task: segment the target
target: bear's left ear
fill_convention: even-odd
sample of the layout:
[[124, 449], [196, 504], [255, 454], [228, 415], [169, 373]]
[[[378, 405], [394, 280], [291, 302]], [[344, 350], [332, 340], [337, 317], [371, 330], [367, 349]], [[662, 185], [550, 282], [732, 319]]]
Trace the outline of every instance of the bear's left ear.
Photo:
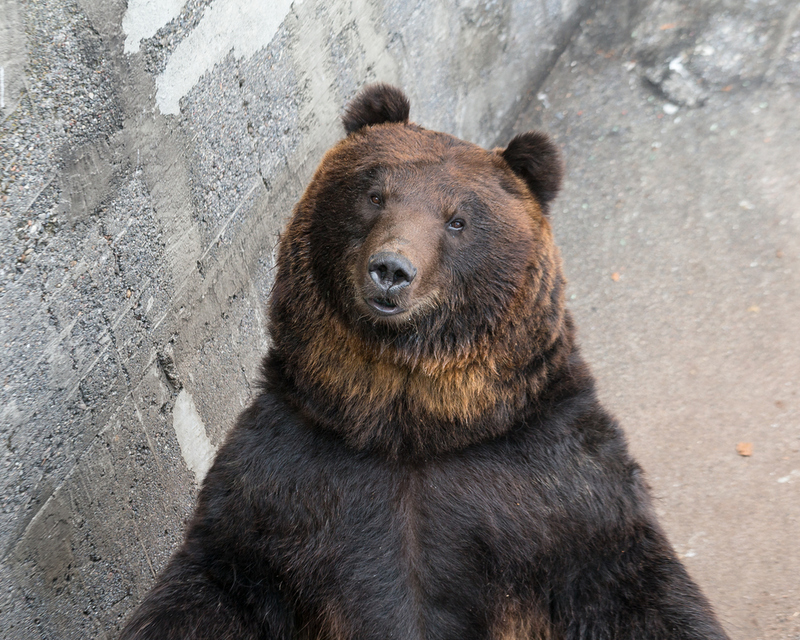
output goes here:
[[388, 122], [403, 123], [408, 122], [410, 107], [409, 100], [401, 90], [393, 86], [385, 84], [373, 84], [366, 87], [351, 101], [342, 117], [344, 127], [348, 134], [352, 133], [366, 126]]
[[559, 150], [545, 133], [532, 131], [515, 136], [506, 148], [497, 152], [505, 159], [511, 169], [524, 180], [541, 205], [543, 212], [547, 213], [548, 205], [556, 196], [561, 186], [564, 170], [563, 164]]

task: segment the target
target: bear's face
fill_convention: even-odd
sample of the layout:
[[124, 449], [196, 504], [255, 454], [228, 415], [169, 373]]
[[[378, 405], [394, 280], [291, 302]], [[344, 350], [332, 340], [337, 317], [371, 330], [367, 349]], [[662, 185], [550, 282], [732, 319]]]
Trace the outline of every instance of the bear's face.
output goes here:
[[410, 125], [374, 125], [352, 134], [326, 156], [324, 174], [315, 178], [309, 236], [314, 278], [328, 294], [328, 302], [352, 323], [366, 325], [363, 330], [396, 333], [422, 321], [441, 323], [458, 316], [463, 324], [471, 317], [474, 325], [491, 326], [508, 313], [509, 306], [526, 283], [528, 267], [547, 223], [538, 205], [500, 155], [440, 133], [422, 130]]
[[332, 428], [358, 448], [378, 447], [390, 453], [443, 451], [506, 430], [542, 387], [553, 366], [561, 366], [571, 339], [563, 303], [564, 281], [546, 210], [559, 187], [562, 173], [559, 154], [547, 137], [539, 133], [520, 134], [504, 149], [489, 151], [443, 133], [430, 131], [408, 122], [408, 102], [397, 89], [377, 84], [365, 90], [350, 105], [343, 121], [349, 134], [326, 154], [297, 206], [281, 243], [270, 311], [270, 382], [316, 423]]

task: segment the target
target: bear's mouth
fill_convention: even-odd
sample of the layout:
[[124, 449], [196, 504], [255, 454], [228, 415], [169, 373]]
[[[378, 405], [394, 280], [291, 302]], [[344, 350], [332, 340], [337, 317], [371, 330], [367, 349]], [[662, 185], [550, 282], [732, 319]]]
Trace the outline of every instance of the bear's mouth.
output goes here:
[[369, 298], [365, 300], [369, 306], [381, 315], [386, 316], [396, 315], [403, 312], [404, 309], [395, 302], [389, 299], [383, 298]]

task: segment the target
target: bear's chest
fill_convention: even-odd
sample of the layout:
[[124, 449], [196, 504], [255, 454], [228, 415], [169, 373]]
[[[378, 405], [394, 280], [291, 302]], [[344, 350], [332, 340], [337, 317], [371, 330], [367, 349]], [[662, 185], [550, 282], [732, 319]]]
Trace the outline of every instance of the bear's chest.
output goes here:
[[451, 457], [419, 464], [392, 463], [327, 446], [296, 453], [294, 463], [280, 469], [282, 491], [272, 492], [269, 526], [271, 565], [276, 566], [307, 628], [324, 637], [335, 628], [337, 637], [468, 638], [516, 637], [516, 628], [529, 636], [537, 615], [536, 566], [548, 536], [548, 500], [539, 481], [526, 470], [493, 463], [493, 456]]

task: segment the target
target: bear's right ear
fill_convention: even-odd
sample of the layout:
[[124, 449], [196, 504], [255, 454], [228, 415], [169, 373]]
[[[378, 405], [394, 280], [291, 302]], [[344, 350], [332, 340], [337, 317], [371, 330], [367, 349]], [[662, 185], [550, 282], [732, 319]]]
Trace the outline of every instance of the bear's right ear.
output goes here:
[[506, 148], [498, 151], [513, 171], [524, 180], [541, 205], [543, 212], [547, 212], [548, 205], [556, 196], [561, 186], [564, 170], [563, 164], [559, 150], [546, 134], [535, 130], [515, 136]]
[[366, 87], [351, 101], [342, 117], [344, 127], [348, 134], [355, 132], [366, 126], [388, 122], [407, 123], [410, 109], [409, 100], [401, 90], [393, 86], [385, 84], [374, 84]]

